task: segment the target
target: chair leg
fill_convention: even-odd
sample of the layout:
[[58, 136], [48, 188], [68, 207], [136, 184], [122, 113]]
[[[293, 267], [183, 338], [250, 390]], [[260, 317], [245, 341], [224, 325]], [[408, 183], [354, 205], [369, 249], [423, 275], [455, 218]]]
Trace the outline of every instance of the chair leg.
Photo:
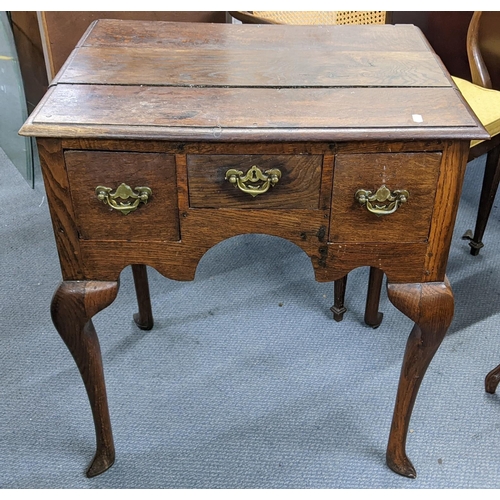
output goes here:
[[143, 330], [152, 330], [154, 323], [152, 312], [146, 264], [144, 265], [140, 265], [131, 265], [132, 269], [138, 305], [138, 313], [134, 314], [133, 319], [138, 327]]
[[473, 237], [470, 230], [465, 233], [463, 239], [470, 239], [469, 244], [471, 248], [470, 254], [475, 256], [479, 254], [480, 249], [484, 246], [482, 240], [495, 197], [500, 179], [500, 145], [498, 145], [487, 154], [487, 157], [477, 218]]
[[379, 307], [382, 284], [384, 275], [383, 271], [375, 267], [371, 267], [370, 270], [368, 287], [364, 319], [365, 323], [373, 328], [377, 328], [381, 324], [383, 317], [383, 313], [379, 312]]
[[345, 298], [345, 294], [347, 279], [347, 275], [340, 279], [334, 281], [334, 304], [330, 309], [333, 314], [333, 319], [338, 322], [342, 321], [344, 314], [347, 310], [344, 305]]
[[493, 394], [495, 393], [498, 385], [500, 381], [500, 365], [499, 365], [488, 373], [485, 379], [485, 389], [487, 393]]

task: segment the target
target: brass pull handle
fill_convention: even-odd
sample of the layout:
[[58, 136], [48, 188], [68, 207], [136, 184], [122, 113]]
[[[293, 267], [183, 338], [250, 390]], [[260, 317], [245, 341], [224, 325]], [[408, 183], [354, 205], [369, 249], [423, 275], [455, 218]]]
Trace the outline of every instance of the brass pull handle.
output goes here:
[[400, 206], [400, 205], [407, 202], [409, 197], [409, 194], [407, 190], [396, 190], [392, 192], [383, 184], [373, 195], [372, 191], [360, 189], [355, 194], [355, 199], [362, 205], [366, 206], [368, 211], [379, 216], [393, 214]]
[[[152, 194], [152, 190], [148, 187], [136, 187], [134, 191], [129, 185], [122, 183], [113, 194], [112, 189], [104, 186], [97, 186], [95, 192], [99, 200], [125, 215], [137, 209], [140, 203], [146, 204], [149, 198]], [[125, 201], [119, 201], [118, 199], [123, 200]]]
[[225, 180], [227, 180], [242, 191], [255, 197], [268, 191], [270, 187], [276, 185], [281, 177], [281, 171], [278, 169], [274, 169], [266, 170], [264, 173], [255, 165], [250, 168], [246, 174], [239, 170], [233, 169], [228, 170], [225, 175]]

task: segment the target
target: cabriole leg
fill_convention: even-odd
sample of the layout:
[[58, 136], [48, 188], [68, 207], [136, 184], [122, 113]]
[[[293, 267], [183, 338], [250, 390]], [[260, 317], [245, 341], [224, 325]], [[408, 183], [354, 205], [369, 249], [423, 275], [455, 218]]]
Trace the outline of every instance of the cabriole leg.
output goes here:
[[405, 451], [407, 433], [413, 407], [419, 388], [428, 366], [441, 343], [452, 320], [454, 309], [454, 297], [446, 278], [445, 282], [416, 284], [387, 284], [388, 296], [394, 306], [415, 322], [414, 326], [408, 339], [403, 361], [388, 444], [386, 457], [388, 466], [397, 473], [410, 478], [416, 478], [416, 472]]
[[118, 282], [84, 281], [63, 281], [55, 293], [51, 305], [51, 313], [53, 322], [58, 332], [70, 351], [79, 369], [87, 392], [91, 407], [94, 421], [96, 436], [96, 454], [87, 472], [87, 477], [92, 477], [102, 473], [114, 463], [115, 453], [108, 407], [100, 347], [98, 339], [91, 318], [114, 301], [118, 291]]

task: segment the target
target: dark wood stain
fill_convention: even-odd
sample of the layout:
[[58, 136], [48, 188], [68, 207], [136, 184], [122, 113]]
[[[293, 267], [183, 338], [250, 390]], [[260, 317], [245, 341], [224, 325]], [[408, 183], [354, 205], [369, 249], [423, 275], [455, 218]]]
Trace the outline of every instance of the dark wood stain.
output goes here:
[[[188, 155], [187, 159], [189, 190], [189, 207], [194, 208], [238, 208], [245, 209], [260, 208], [293, 209], [301, 208], [310, 209], [318, 209], [320, 188], [322, 157], [318, 155], [296, 155], [292, 156], [276, 155]], [[239, 190], [225, 179], [225, 173], [230, 169], [235, 169], [246, 174], [252, 166], [256, 166], [263, 172], [272, 169], [279, 169], [281, 173], [281, 178], [275, 186], [269, 188], [268, 192], [254, 197]]]
[[[21, 131], [37, 138], [63, 277], [52, 303], [52, 320], [79, 367], [89, 397], [96, 429], [97, 453], [87, 473], [90, 477], [104, 472], [113, 463], [115, 454], [106, 397], [101, 355], [92, 317], [115, 300], [122, 268], [132, 264], [140, 312], [134, 317], [140, 328], [152, 328], [153, 320], [145, 266], [152, 266], [169, 279], [192, 280], [201, 257], [221, 240], [255, 232], [283, 238], [299, 246], [310, 258], [317, 281], [336, 281], [336, 292], [345, 290], [347, 273], [360, 265], [373, 267], [371, 288], [380, 287], [382, 270], [387, 276], [389, 297], [395, 306], [415, 322], [404, 357], [387, 452], [387, 463], [396, 473], [415, 478], [415, 470], [405, 451], [406, 433], [420, 382], [453, 317], [453, 297], [445, 272], [470, 139], [488, 137], [461, 97], [419, 30], [411, 26], [253, 26], [104, 20], [92, 24]], [[253, 201], [223, 179], [228, 168], [245, 170], [253, 166], [282, 169], [280, 183]], [[97, 184], [115, 189], [122, 183], [152, 188], [152, 199], [127, 216], [115, 212], [96, 198]], [[390, 189], [408, 189], [410, 201], [388, 217], [375, 217], [353, 199], [357, 189], [377, 190], [383, 183]], [[376, 300], [371, 303], [368, 320], [375, 327], [379, 319]], [[333, 310], [338, 321], [344, 312], [338, 299]]]

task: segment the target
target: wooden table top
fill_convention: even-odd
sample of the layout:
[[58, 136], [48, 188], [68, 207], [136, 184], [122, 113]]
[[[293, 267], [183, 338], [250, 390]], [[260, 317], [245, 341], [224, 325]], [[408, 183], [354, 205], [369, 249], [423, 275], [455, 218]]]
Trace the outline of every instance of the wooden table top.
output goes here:
[[21, 134], [41, 137], [122, 138], [145, 139], [231, 141], [250, 140], [319, 140], [324, 141], [380, 139], [485, 139], [490, 138], [463, 99], [438, 58], [429, 46], [419, 29], [411, 25], [308, 26], [248, 25], [100, 20], [92, 24], [52, 83], [46, 95], [21, 130]]

